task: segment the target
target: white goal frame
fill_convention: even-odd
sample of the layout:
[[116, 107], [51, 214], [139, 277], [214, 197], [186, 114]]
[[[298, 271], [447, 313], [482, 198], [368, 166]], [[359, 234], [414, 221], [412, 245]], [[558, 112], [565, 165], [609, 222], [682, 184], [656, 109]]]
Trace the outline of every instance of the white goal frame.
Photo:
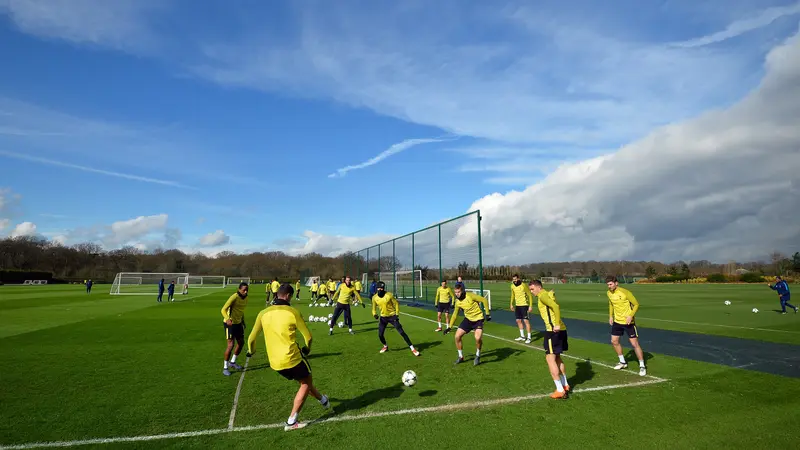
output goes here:
[[541, 277], [540, 281], [544, 284], [561, 284], [561, 280], [557, 277]]
[[249, 277], [228, 277], [226, 281], [226, 286], [229, 286], [234, 285], [238, 287], [239, 284], [243, 282], [247, 283], [249, 286], [251, 283], [251, 278]]
[[[386, 290], [393, 292], [398, 299], [402, 299], [423, 298], [422, 270], [401, 270], [401, 271], [387, 272], [377, 272], [376, 275], [378, 280], [388, 284], [391, 283], [391, 289], [388, 285]], [[411, 274], [412, 276], [411, 280], [413, 285], [417, 285], [415, 291], [411, 296], [401, 296], [397, 289], [398, 283], [397, 283], [399, 275], [408, 275]]]
[[[187, 294], [186, 290], [183, 288], [189, 278], [189, 273], [161, 273], [121, 272], [116, 275], [110, 291], [110, 295], [158, 295], [158, 290], [154, 288], [154, 292], [143, 291], [139, 292], [122, 292], [120, 286], [140, 286], [145, 285], [144, 280], [145, 277], [154, 276], [168, 280], [176, 279], [176, 294]], [[122, 280], [127, 280], [129, 279], [136, 280], [136, 283], [122, 283]]]
[[47, 280], [24, 280], [23, 285], [45, 285], [47, 284]]
[[[227, 285], [227, 278], [223, 275], [188, 275], [188, 288], [225, 288]], [[221, 283], [207, 283], [208, 279], [212, 279], [219, 280], [221, 279]]]
[[312, 277], [307, 277], [304, 283], [305, 287], [311, 287], [315, 279], [318, 285], [321, 281], [321, 277], [319, 276], [310, 276]]
[[483, 290], [483, 294], [481, 294], [481, 290], [479, 289], [473, 289], [465, 288], [465, 292], [470, 292], [477, 295], [481, 296], [487, 299], [487, 303], [489, 304], [489, 309], [491, 312], [492, 308], [491, 291], [486, 289]]

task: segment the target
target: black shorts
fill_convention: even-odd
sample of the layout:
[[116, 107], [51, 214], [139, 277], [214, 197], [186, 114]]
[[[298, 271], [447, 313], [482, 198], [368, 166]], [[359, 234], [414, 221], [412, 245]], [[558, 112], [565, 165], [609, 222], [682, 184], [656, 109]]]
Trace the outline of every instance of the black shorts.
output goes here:
[[621, 324], [614, 322], [611, 328], [611, 336], [623, 336], [626, 332], [629, 338], [638, 338], [638, 331], [635, 323], [631, 323], [630, 325]]
[[379, 334], [383, 334], [386, 327], [390, 324], [399, 332], [403, 333], [404, 331], [402, 326], [397, 315], [389, 317], [379, 317]]
[[484, 323], [484, 318], [477, 321], [471, 321], [465, 318], [464, 318], [460, 324], [458, 328], [468, 333], [474, 330], [481, 329], [482, 331]]
[[225, 331], [227, 340], [238, 339], [244, 339], [244, 333], [245, 327], [244, 322], [237, 324], [228, 325], [224, 321], [223, 324]]
[[528, 314], [529, 306], [515, 306], [515, 318], [518, 320], [528, 320], [529, 318]]
[[318, 294], [317, 298], [319, 299], [323, 298], [328, 299], [328, 295], [325, 293], [321, 294]]
[[278, 370], [277, 372], [285, 378], [289, 380], [301, 380], [306, 378], [311, 375], [311, 369], [309, 365], [305, 359], [297, 365], [293, 367], [288, 369]]
[[568, 351], [568, 338], [566, 329], [556, 332], [546, 330], [543, 342], [544, 349], [546, 354], [553, 354], [558, 355], [564, 352]]
[[437, 304], [437, 311], [440, 313], [447, 313], [450, 311], [451, 307], [451, 303], [441, 303], [441, 302]]

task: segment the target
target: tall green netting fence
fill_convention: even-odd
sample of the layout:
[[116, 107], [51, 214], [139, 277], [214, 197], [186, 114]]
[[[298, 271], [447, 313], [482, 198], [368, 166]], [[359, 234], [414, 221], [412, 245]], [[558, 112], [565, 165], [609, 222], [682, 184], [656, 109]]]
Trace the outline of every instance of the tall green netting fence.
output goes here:
[[458, 276], [462, 276], [467, 288], [479, 293], [484, 293], [482, 257], [480, 211], [475, 211], [346, 255], [345, 262], [345, 273], [364, 282], [363, 291], [368, 293], [372, 280], [385, 281], [388, 290], [401, 299], [423, 303], [434, 303], [436, 290], [445, 279], [452, 288]]

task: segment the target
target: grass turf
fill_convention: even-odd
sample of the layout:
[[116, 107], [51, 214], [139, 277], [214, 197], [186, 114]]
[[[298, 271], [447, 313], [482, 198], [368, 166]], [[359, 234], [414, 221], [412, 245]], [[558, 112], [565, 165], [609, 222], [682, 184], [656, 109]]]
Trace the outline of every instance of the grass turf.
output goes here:
[[[80, 286], [0, 287], [0, 347], [10, 364], [3, 368], [0, 390], [0, 445], [145, 435], [226, 428], [240, 374], [228, 378], [221, 376], [224, 341], [219, 308], [232, 290], [196, 289], [175, 304], [156, 304], [152, 297], [111, 297], [102, 291], [87, 297]], [[450, 411], [435, 411], [316, 424], [288, 434], [277, 428], [143, 442], [116, 443], [97, 447], [142, 448], [146, 447], [231, 448], [247, 445], [279, 445], [291, 448], [354, 448], [436, 446], [467, 440], [471, 447], [485, 448], [554, 442], [567, 447], [606, 447], [628, 441], [639, 447], [752, 447], [794, 448], [793, 434], [779, 425], [785, 416], [800, 407], [800, 380], [656, 355], [648, 362], [651, 375], [670, 379], [666, 383], [602, 390], [609, 386], [637, 383], [644, 380], [631, 372], [616, 372], [600, 364], [614, 364], [615, 357], [609, 345], [572, 340], [568, 354], [595, 362], [566, 359], [572, 385], [578, 390], [569, 400], [532, 399], [506, 405]], [[333, 337], [327, 336], [325, 324], [310, 323], [315, 339], [311, 362], [317, 387], [331, 396], [338, 417], [550, 393], [553, 388], [538, 340], [529, 346], [485, 337], [482, 366], [452, 365], [456, 355], [453, 338], [432, 332], [436, 325], [417, 317], [401, 316], [405, 329], [424, 355], [415, 359], [391, 327], [386, 331], [391, 351], [382, 355], [369, 309], [355, 308], [356, 335], [337, 328]], [[268, 368], [261, 336], [258, 352], [250, 361], [242, 386], [235, 427], [281, 424], [288, 416], [296, 386]], [[255, 285], [246, 316], [251, 323], [263, 304], [263, 295]], [[313, 420], [327, 415], [313, 399], [308, 401], [300, 419]], [[513, 340], [517, 331], [506, 326], [489, 323], [486, 333]], [[402, 387], [399, 376], [408, 368], [417, 372], [420, 382], [412, 388]], [[330, 309], [307, 307], [307, 291], [299, 307], [305, 316], [329, 314]], [[403, 306], [403, 312], [430, 319], [433, 313]], [[469, 335], [465, 341], [466, 356], [474, 354], [474, 342]], [[676, 286], [675, 304], [683, 301], [682, 286]], [[559, 298], [565, 308], [570, 301], [559, 286]], [[602, 389], [580, 394], [580, 389]]]

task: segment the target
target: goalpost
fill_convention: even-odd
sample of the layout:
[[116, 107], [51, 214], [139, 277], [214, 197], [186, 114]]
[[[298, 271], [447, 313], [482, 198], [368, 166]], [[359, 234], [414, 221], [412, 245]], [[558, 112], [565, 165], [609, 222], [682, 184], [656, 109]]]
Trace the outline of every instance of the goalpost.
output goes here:
[[315, 281], [319, 284], [321, 278], [318, 276], [310, 276], [312, 277], [307, 277], [304, 282], [305, 287], [311, 287], [312, 285]]
[[376, 275], [379, 281], [383, 281], [386, 285], [386, 290], [393, 293], [399, 299], [422, 298], [423, 294], [422, 277], [422, 270], [403, 270], [405, 271], [385, 272], [378, 272]]
[[188, 286], [196, 288], [222, 288], [226, 287], [226, 277], [222, 275], [213, 276], [211, 275], [201, 276], [203, 275], [189, 275], [188, 278]]
[[251, 280], [250, 277], [228, 277], [227, 280], [227, 285], [232, 286], [230, 285], [237, 286], [243, 282], [248, 284], [249, 285], [251, 284]]
[[118, 273], [113, 281], [110, 293], [112, 295], [157, 295], [159, 283], [163, 278], [164, 282], [165, 296], [168, 287], [171, 282], [175, 282], [175, 294], [182, 294], [186, 293], [183, 287], [189, 280], [189, 273]]
[[561, 284], [561, 281], [556, 277], [541, 277], [540, 281], [544, 284]]

